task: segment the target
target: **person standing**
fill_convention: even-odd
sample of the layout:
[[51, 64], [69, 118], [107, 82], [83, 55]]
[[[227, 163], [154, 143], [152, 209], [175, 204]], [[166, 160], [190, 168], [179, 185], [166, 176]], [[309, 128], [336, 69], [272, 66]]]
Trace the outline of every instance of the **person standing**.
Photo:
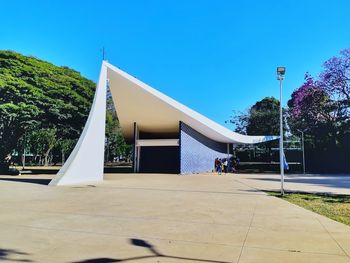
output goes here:
[[218, 172], [219, 162], [219, 158], [216, 158], [214, 163], [215, 167], [215, 172]]
[[217, 169], [218, 175], [221, 175], [222, 171], [222, 163], [221, 159], [218, 159], [218, 171]]
[[223, 169], [226, 175], [228, 167], [228, 163], [227, 158], [225, 158], [223, 164]]

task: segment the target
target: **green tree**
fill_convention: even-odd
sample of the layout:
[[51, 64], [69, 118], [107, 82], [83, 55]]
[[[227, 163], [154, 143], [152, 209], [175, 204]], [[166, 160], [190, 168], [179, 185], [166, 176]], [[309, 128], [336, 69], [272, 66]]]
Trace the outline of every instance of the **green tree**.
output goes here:
[[40, 134], [41, 138], [43, 147], [44, 163], [45, 167], [49, 165], [49, 155], [54, 146], [56, 145], [57, 139], [56, 135], [57, 129], [53, 128], [52, 128], [41, 129]]
[[[230, 122], [236, 126], [235, 131], [243, 134], [254, 135], [279, 135], [279, 101], [273, 97], [267, 97], [256, 103], [244, 113], [237, 113], [231, 117]], [[285, 127], [286, 131], [286, 123], [284, 123]]]
[[346, 171], [348, 163], [345, 156], [348, 156], [350, 152], [349, 149], [350, 142], [348, 129], [344, 128], [349, 124], [349, 118], [347, 115], [345, 99], [339, 100], [339, 95], [335, 95], [330, 92], [336, 92], [330, 88], [329, 82], [326, 89], [322, 79], [325, 75], [333, 81], [337, 78], [328, 74], [333, 74], [326, 69], [327, 74], [321, 73], [321, 80], [316, 81], [306, 72], [304, 83], [292, 93], [291, 98], [288, 102], [289, 110], [289, 115], [288, 122], [293, 134], [298, 134], [298, 130], [306, 130], [305, 136], [306, 160], [306, 165], [310, 171], [321, 172], [327, 172]]
[[[314, 146], [319, 145], [325, 145], [325, 143], [335, 139], [336, 129], [336, 122], [337, 116], [334, 111], [334, 104], [326, 91], [319, 87], [310, 75], [306, 73], [305, 77], [305, 81], [302, 86], [292, 93], [291, 98], [288, 102], [289, 111], [288, 120], [292, 133], [297, 134], [299, 130], [308, 130], [309, 135], [313, 136], [313, 138], [310, 142], [314, 144]], [[336, 144], [334, 140], [332, 144]]]
[[106, 123], [106, 136], [105, 159], [106, 162], [112, 161], [115, 157], [119, 158], [125, 158], [130, 161], [131, 156], [131, 152], [132, 148], [131, 145], [127, 145], [122, 134], [114, 104], [112, 98], [112, 96], [109, 89], [107, 89], [107, 100]]
[[56, 148], [61, 155], [61, 162], [63, 166], [64, 162], [65, 164], [66, 158], [73, 149], [75, 145], [77, 142], [77, 140], [69, 139], [59, 139], [56, 144]]
[[18, 103], [17, 105], [10, 103], [0, 104], [0, 166], [0, 170], [8, 170], [9, 162], [7, 156], [16, 148], [18, 140], [22, 137], [26, 129], [36, 126], [38, 123], [37, 118], [40, 113], [39, 109], [33, 105], [28, 105], [24, 103]]
[[130, 159], [131, 151], [131, 146], [126, 144], [126, 143], [122, 134], [116, 114], [112, 111], [107, 110], [106, 117], [106, 135], [105, 160], [106, 162], [111, 161], [116, 157], [120, 158], [123, 157], [129, 159]]
[[[79, 72], [73, 70], [66, 67], [59, 67], [52, 64], [33, 57], [25, 56], [12, 51], [0, 51], [0, 105], [1, 109], [0, 126], [1, 131], [0, 138], [0, 162], [4, 167], [4, 158], [16, 148], [18, 142], [25, 141], [20, 139], [23, 135], [25, 130], [29, 129], [29, 125], [34, 119], [37, 129], [46, 131], [48, 137], [45, 146], [41, 146], [46, 148], [46, 162], [48, 162], [48, 155], [51, 151], [54, 137], [58, 140], [76, 140], [79, 136], [85, 124], [90, 108], [92, 100], [94, 94], [95, 84], [91, 81], [81, 76]], [[28, 145], [32, 148], [38, 148], [37, 145]], [[39, 149], [35, 149], [39, 154], [43, 154]], [[35, 140], [29, 140], [29, 143], [35, 143]]]
[[[35, 156], [35, 162], [47, 165], [53, 152], [61, 156], [63, 163], [66, 157], [71, 152], [83, 129], [90, 110], [95, 88], [95, 83], [81, 76], [79, 72], [67, 67], [59, 67], [45, 61], [11, 51], [0, 51], [0, 162], [0, 166], [7, 167], [9, 163], [5, 164], [5, 158], [17, 148], [17, 152], [23, 152], [24, 144]], [[111, 160], [115, 157], [130, 157], [131, 147], [126, 144], [122, 135], [117, 116], [115, 111], [110, 92], [108, 92], [107, 103], [106, 131], [108, 159]]]
[[249, 112], [249, 116], [246, 128], [247, 134], [252, 135], [278, 135], [280, 127], [279, 120], [279, 101], [273, 97], [267, 97], [262, 100], [257, 102], [250, 108]]
[[[244, 113], [239, 113], [232, 116], [230, 122], [236, 126], [235, 131], [242, 134], [253, 135], [279, 135], [280, 131], [280, 121], [279, 117], [280, 105], [279, 101], [273, 97], [266, 97], [260, 101], [258, 101]], [[267, 159], [272, 160], [272, 152], [271, 150], [273, 146], [277, 146], [278, 142], [276, 141], [270, 141], [261, 145], [266, 148], [267, 154]], [[287, 131], [287, 126], [284, 120], [284, 131]], [[284, 111], [284, 117], [286, 115]]]

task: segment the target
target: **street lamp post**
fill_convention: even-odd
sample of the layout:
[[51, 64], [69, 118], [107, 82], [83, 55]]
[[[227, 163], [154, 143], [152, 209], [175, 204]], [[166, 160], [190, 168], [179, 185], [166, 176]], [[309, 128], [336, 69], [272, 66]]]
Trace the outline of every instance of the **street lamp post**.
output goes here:
[[280, 148], [279, 146], [280, 152], [280, 164], [281, 182], [281, 195], [284, 195], [284, 164], [283, 137], [283, 117], [282, 98], [282, 81], [283, 81], [286, 69], [285, 67], [277, 67], [277, 80], [279, 80], [280, 84], [280, 138], [279, 143], [280, 141]]

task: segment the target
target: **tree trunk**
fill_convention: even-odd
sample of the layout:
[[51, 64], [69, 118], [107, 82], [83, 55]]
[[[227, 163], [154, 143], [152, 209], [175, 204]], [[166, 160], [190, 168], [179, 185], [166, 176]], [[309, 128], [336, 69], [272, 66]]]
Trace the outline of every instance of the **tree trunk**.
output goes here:
[[45, 160], [44, 166], [48, 166], [49, 164], [49, 160], [48, 155], [49, 157], [50, 150], [46, 151], [46, 152], [44, 156], [44, 162]]

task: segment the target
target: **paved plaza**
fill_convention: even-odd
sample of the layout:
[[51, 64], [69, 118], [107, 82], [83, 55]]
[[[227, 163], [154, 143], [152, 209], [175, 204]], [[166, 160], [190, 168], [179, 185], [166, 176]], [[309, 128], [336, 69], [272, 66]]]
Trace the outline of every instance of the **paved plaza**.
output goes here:
[[[340, 174], [336, 175], [318, 174], [286, 174], [285, 177], [285, 182], [284, 187], [286, 191], [295, 192], [323, 193], [336, 194], [341, 194], [350, 195], [350, 175], [344, 175]], [[281, 180], [279, 174], [239, 174], [236, 178], [242, 183], [246, 184], [251, 187], [261, 190], [272, 191], [280, 191], [281, 187]]]
[[162, 174], [107, 174], [103, 183], [91, 185], [51, 187], [46, 185], [53, 175], [23, 175], [15, 177], [0, 176], [0, 262], [179, 262], [314, 262], [350, 262], [350, 227], [316, 214], [277, 198], [266, 195], [260, 188], [278, 188], [278, 176], [270, 175], [234, 175], [218, 176], [213, 174], [185, 176]]

